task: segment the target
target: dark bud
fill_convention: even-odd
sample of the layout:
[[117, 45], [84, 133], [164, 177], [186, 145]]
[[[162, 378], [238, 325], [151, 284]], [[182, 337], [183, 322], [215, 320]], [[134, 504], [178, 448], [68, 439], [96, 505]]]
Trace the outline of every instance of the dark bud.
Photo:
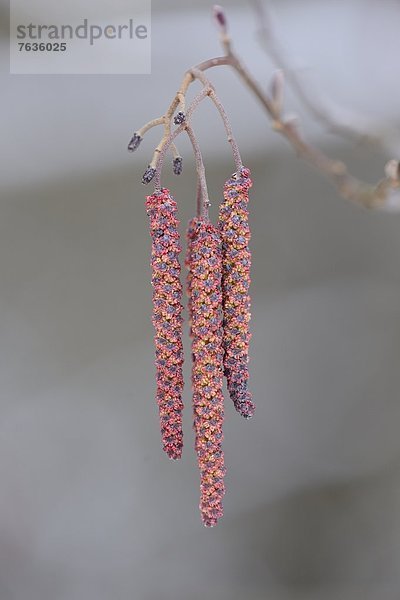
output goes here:
[[175, 125], [179, 125], [183, 123], [185, 120], [185, 114], [181, 111], [180, 111], [175, 115], [174, 119], [174, 123]]
[[173, 171], [175, 175], [179, 175], [182, 173], [183, 167], [183, 158], [181, 157], [177, 157], [173, 159]]
[[223, 31], [226, 32], [227, 26], [227, 22], [226, 17], [224, 11], [221, 6], [215, 4], [214, 9], [214, 16], [218, 24]]
[[154, 178], [156, 171], [156, 169], [151, 167], [152, 166], [148, 166], [142, 177], [142, 184], [147, 184]]
[[135, 132], [128, 145], [128, 150], [131, 152], [133, 152], [138, 149], [139, 146], [143, 138]]

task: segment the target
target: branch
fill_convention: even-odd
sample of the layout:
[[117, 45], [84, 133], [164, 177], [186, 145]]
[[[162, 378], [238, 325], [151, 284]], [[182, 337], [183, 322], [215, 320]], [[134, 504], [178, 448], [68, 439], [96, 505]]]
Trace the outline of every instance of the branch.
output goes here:
[[238, 145], [234, 137], [232, 128], [228, 117], [222, 103], [216, 93], [214, 87], [201, 70], [194, 67], [190, 71], [196, 79], [202, 82], [205, 87], [209, 89], [208, 95], [216, 107], [220, 115], [224, 125], [228, 141], [231, 145], [234, 159], [237, 171], [240, 172], [243, 166], [241, 157]]
[[384, 145], [376, 133], [369, 131], [366, 120], [335, 106], [328, 106], [327, 100], [322, 98], [320, 93], [315, 89], [310, 90], [310, 85], [305, 83], [297, 70], [292, 67], [291, 63], [275, 35], [270, 13], [262, 0], [253, 0], [256, 12], [258, 27], [258, 36], [263, 48], [279, 69], [285, 72], [286, 79], [312, 116], [323, 124], [330, 131], [346, 138], [355, 139], [357, 143], [368, 143], [383, 147]]
[[187, 111], [185, 119], [180, 126], [171, 133], [168, 136], [164, 141], [160, 151], [157, 155], [156, 160], [153, 167], [155, 180], [155, 188], [156, 192], [161, 190], [161, 176], [164, 158], [169, 148], [173, 143], [174, 139], [184, 131], [186, 131], [192, 144], [196, 162], [196, 168], [198, 176], [200, 195], [200, 200], [198, 200], [198, 215], [208, 216], [208, 208], [210, 204], [208, 196], [204, 165], [200, 148], [192, 128], [189, 123], [191, 116], [201, 102], [211, 92], [210, 88], [205, 87], [193, 100]]
[[285, 137], [295, 150], [298, 155], [328, 178], [342, 197], [366, 208], [390, 207], [400, 209], [400, 170], [398, 161], [390, 161], [391, 169], [386, 168], [386, 177], [373, 186], [359, 180], [350, 174], [343, 162], [331, 159], [320, 150], [311, 146], [301, 135], [298, 125], [290, 119], [282, 115], [283, 76], [280, 71], [274, 76], [271, 87], [273, 96], [269, 96], [264, 91], [233, 50], [225, 13], [221, 7], [217, 6], [214, 9], [214, 16], [220, 32], [220, 40], [226, 54], [227, 63], [234, 69], [244, 83], [253, 93], [261, 103], [271, 120], [273, 129]]
[[204, 164], [199, 144], [192, 128], [189, 124], [185, 124], [185, 129], [192, 144], [196, 162], [196, 169], [198, 177], [198, 184], [197, 209], [197, 216], [209, 219], [208, 208], [210, 204], [208, 194]]
[[[163, 116], [149, 122], [134, 134], [128, 147], [132, 151], [137, 149], [145, 132], [161, 123], [164, 127], [164, 133], [160, 142], [156, 148], [152, 159], [142, 178], [142, 183], [149, 183], [155, 176], [156, 180], [156, 189], [160, 189], [160, 177], [165, 154], [175, 138], [186, 129], [190, 137], [190, 117], [202, 99], [209, 96], [219, 111], [224, 123], [228, 138], [233, 150], [236, 166], [241, 165], [241, 159], [228, 119], [211, 83], [203, 73], [209, 69], [220, 66], [230, 66], [261, 103], [272, 123], [272, 128], [286, 138], [298, 155], [325, 176], [334, 186], [340, 196], [366, 208], [380, 208], [400, 210], [400, 166], [397, 160], [390, 160], [385, 167], [385, 177], [375, 185], [370, 185], [351, 175], [343, 162], [332, 159], [318, 149], [313, 147], [303, 138], [297, 122], [282, 113], [283, 107], [283, 97], [284, 79], [281, 71], [276, 72], [273, 77], [269, 95], [264, 91], [233, 49], [225, 13], [221, 7], [214, 6], [214, 15], [220, 34], [220, 39], [225, 55], [204, 61], [186, 72], [179, 88], [166, 112]], [[186, 95], [189, 87], [196, 79], [203, 84], [203, 89], [186, 112]], [[179, 161], [179, 173], [182, 166], [182, 160], [175, 150], [176, 157]], [[180, 125], [171, 134], [172, 124]], [[173, 117], [178, 107], [178, 113]]]
[[[239, 172], [242, 166], [241, 156], [229, 121], [223, 106], [216, 93], [213, 85], [203, 72], [215, 66], [229, 65], [229, 60], [225, 57], [218, 57], [203, 62], [193, 67], [186, 72], [181, 84], [168, 109], [164, 115], [148, 122], [134, 134], [128, 146], [128, 150], [135, 151], [139, 146], [145, 133], [152, 128], [161, 124], [164, 124], [164, 133], [142, 178], [142, 183], [147, 184], [156, 176], [156, 190], [161, 186], [159, 182], [166, 148], [170, 146], [174, 147], [171, 141], [185, 129], [182, 125], [189, 122], [189, 117], [203, 97], [210, 97], [220, 114], [227, 134], [228, 140], [231, 145], [236, 166]], [[198, 79], [203, 85], [203, 95], [191, 104], [190, 110], [185, 113], [186, 101], [186, 94], [190, 84]], [[174, 160], [174, 172], [180, 175], [182, 164], [182, 158], [178, 155]], [[180, 109], [173, 119], [174, 124], [182, 126], [171, 135], [172, 118], [177, 107]], [[175, 168], [177, 159], [179, 163], [179, 174]], [[163, 156], [161, 163], [159, 158]], [[174, 156], [178, 153], [176, 149]]]

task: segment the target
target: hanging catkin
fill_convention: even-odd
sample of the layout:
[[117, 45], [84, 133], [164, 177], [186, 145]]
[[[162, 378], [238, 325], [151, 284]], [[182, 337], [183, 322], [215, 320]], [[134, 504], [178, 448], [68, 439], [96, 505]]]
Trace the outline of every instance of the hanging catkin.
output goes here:
[[200, 509], [203, 522], [206, 526], [215, 526], [223, 513], [222, 499], [225, 492], [224, 480], [225, 470], [222, 446], [223, 436], [224, 403], [222, 387], [223, 383], [222, 312], [222, 294], [221, 289], [222, 267], [222, 254], [220, 234], [207, 218], [197, 217], [190, 222], [188, 233], [188, 248], [186, 262], [189, 271], [188, 280], [189, 309], [191, 321], [193, 406], [195, 438], [195, 446], [200, 474]]
[[249, 168], [243, 167], [239, 173], [235, 173], [225, 182], [223, 195], [224, 199], [219, 212], [219, 230], [222, 238], [223, 256], [223, 272], [222, 283], [224, 319], [223, 326], [224, 368], [229, 394], [237, 411], [246, 418], [252, 417], [255, 409], [248, 387], [248, 381], [249, 343], [251, 335], [249, 331], [250, 311], [250, 298], [249, 294], [250, 278], [251, 254], [249, 249], [250, 233], [248, 218], [249, 189], [252, 185]]
[[182, 414], [183, 404], [182, 400], [183, 380], [182, 370], [183, 360], [182, 333], [182, 287], [180, 279], [180, 270], [179, 256], [181, 249], [176, 214], [177, 206], [168, 189], [164, 188], [159, 192], [147, 197], [146, 207], [150, 222], [150, 230], [152, 241], [151, 265], [152, 269], [153, 303], [153, 315], [152, 319], [155, 331], [156, 380], [157, 386], [156, 398], [159, 407], [161, 434], [164, 451], [173, 459], [181, 458], [183, 445], [182, 422]]

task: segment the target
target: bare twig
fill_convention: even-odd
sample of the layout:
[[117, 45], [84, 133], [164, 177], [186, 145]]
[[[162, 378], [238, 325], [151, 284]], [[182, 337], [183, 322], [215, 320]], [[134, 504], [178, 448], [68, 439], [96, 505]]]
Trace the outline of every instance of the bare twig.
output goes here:
[[[164, 134], [154, 153], [152, 160], [143, 177], [143, 182], [148, 183], [154, 176], [156, 189], [160, 189], [160, 178], [165, 153], [177, 136], [185, 130], [191, 135], [190, 117], [201, 100], [209, 96], [221, 114], [234, 155], [237, 167], [241, 165], [241, 159], [227, 117], [211, 83], [203, 72], [218, 66], [230, 66], [260, 102], [271, 120], [273, 129], [287, 139], [298, 155], [324, 175], [334, 186], [341, 196], [366, 208], [388, 207], [400, 209], [400, 179], [399, 162], [395, 160], [389, 162], [385, 172], [385, 177], [375, 185], [370, 185], [356, 178], [349, 173], [344, 163], [330, 158], [320, 150], [310, 145], [303, 137], [296, 122], [282, 113], [284, 80], [281, 70], [275, 73], [272, 80], [270, 96], [266, 93], [234, 51], [229, 33], [226, 15], [221, 7], [215, 5], [214, 10], [215, 20], [219, 28], [221, 44], [226, 54], [205, 61], [188, 70], [184, 76], [180, 87], [165, 114], [143, 126], [131, 141], [132, 146], [138, 147], [144, 133], [150, 128], [160, 124], [164, 124]], [[186, 94], [191, 83], [198, 79], [204, 86], [202, 91], [195, 99], [185, 113], [185, 102]], [[181, 124], [171, 133], [173, 115], [178, 107], [180, 111], [173, 122]]]
[[208, 208], [210, 204], [208, 194], [204, 164], [199, 144], [192, 128], [189, 124], [186, 123], [185, 128], [193, 147], [195, 157], [199, 186], [199, 194], [197, 202], [197, 216], [209, 219]]
[[161, 174], [166, 153], [176, 137], [186, 130], [189, 125], [191, 116], [197, 107], [204, 98], [206, 98], [210, 91], [209, 87], [204, 89], [194, 98], [187, 111], [186, 118], [183, 123], [165, 138], [165, 135], [163, 138], [163, 143], [159, 151], [156, 156], [156, 160], [154, 162], [154, 179], [156, 192], [161, 189]]
[[233, 135], [232, 129], [225, 111], [222, 104], [219, 99], [212, 84], [203, 72], [215, 66], [220, 66], [225, 64], [225, 58], [221, 57], [204, 62], [188, 70], [183, 79], [181, 85], [164, 116], [160, 117], [149, 122], [135, 133], [142, 139], [145, 133], [151, 128], [164, 123], [164, 134], [154, 153], [148, 169], [154, 171], [158, 162], [158, 157], [170, 136], [171, 132], [171, 123], [173, 114], [177, 107], [180, 109], [178, 114], [179, 118], [175, 119], [175, 123], [183, 123], [189, 116], [185, 113], [186, 105], [186, 94], [190, 83], [196, 80], [200, 81], [207, 90], [207, 94], [212, 100], [219, 112], [223, 121], [227, 134], [228, 140], [231, 145], [236, 166], [239, 171], [242, 163], [238, 146]]
[[196, 68], [192, 68], [190, 71], [194, 76], [197, 79], [202, 82], [204, 86], [210, 90], [208, 95], [216, 107], [220, 115], [224, 125], [228, 141], [231, 145], [234, 159], [237, 171], [240, 172], [243, 165], [238, 145], [233, 134], [233, 131], [228, 117], [222, 103], [216, 93], [214, 87], [202, 71]]
[[181, 132], [186, 131], [192, 145], [195, 158], [198, 179], [197, 198], [197, 217], [209, 218], [208, 209], [210, 205], [206, 180], [204, 164], [200, 147], [193, 129], [189, 123], [190, 117], [202, 100], [207, 97], [210, 91], [210, 87], [205, 87], [194, 99], [188, 109], [185, 120], [174, 132], [170, 133], [157, 157], [155, 177], [155, 190], [160, 192], [161, 186], [161, 175], [164, 158], [167, 151], [173, 145], [173, 141]]
[[326, 99], [322, 98], [321, 94], [313, 87], [311, 88], [309, 82], [304, 82], [299, 72], [292, 65], [275, 34], [270, 13], [264, 0], [253, 0], [256, 12], [258, 28], [258, 36], [263, 48], [279, 69], [284, 71], [288, 83], [293, 89], [312, 116], [323, 124], [331, 132], [354, 140], [358, 143], [369, 143], [379, 146], [384, 146], [376, 132], [371, 131], [366, 119], [360, 119], [360, 115], [351, 114], [341, 108], [334, 106]]
[[[398, 203], [400, 208], [400, 182], [399, 175], [395, 178], [386, 176], [374, 186], [361, 181], [349, 174], [344, 163], [331, 159], [321, 151], [308, 144], [302, 136], [297, 125], [291, 120], [282, 115], [281, 108], [277, 103], [276, 99], [268, 96], [241, 61], [233, 50], [231, 40], [228, 33], [227, 19], [222, 8], [218, 6], [213, 9], [220, 32], [220, 39], [230, 65], [237, 73], [247, 87], [251, 90], [261, 103], [272, 121], [273, 128], [287, 139], [299, 156], [317, 169], [328, 178], [342, 197], [368, 208], [375, 208], [384, 206], [389, 197], [392, 204], [394, 203], [394, 193], [398, 199]], [[271, 89], [282, 88], [283, 84], [281, 71], [277, 73]], [[222, 19], [224, 26], [220, 25]], [[398, 165], [398, 161], [393, 161]]]

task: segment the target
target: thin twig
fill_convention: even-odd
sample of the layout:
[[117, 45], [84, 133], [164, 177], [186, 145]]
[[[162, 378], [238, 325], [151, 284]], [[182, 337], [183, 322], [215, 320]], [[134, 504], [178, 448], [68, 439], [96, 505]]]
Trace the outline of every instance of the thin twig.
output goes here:
[[[180, 86], [164, 116], [148, 123], [145, 127], [146, 131], [157, 124], [164, 123], [164, 134], [154, 153], [149, 169], [151, 173], [148, 182], [155, 173], [155, 187], [160, 190], [160, 178], [165, 152], [172, 142], [189, 124], [191, 114], [201, 100], [208, 95], [213, 100], [223, 117], [226, 129], [229, 124], [213, 87], [203, 72], [218, 66], [230, 66], [238, 75], [244, 84], [256, 96], [271, 120], [273, 129], [287, 139], [298, 155], [324, 175], [335, 187], [338, 193], [344, 198], [367, 208], [389, 207], [400, 209], [400, 175], [399, 162], [393, 159], [387, 164], [391, 166], [385, 169], [385, 177], [374, 186], [366, 183], [352, 176], [343, 162], [332, 159], [318, 149], [310, 145], [302, 136], [297, 123], [282, 114], [283, 76], [279, 70], [273, 77], [271, 88], [271, 96], [266, 93], [232, 48], [232, 41], [229, 34], [226, 16], [222, 8], [215, 5], [214, 14], [220, 33], [220, 39], [225, 55], [206, 60], [186, 72]], [[185, 97], [190, 84], [198, 78], [205, 87], [185, 114]], [[178, 106], [184, 115], [184, 122], [171, 134], [172, 118]], [[230, 139], [236, 160], [241, 162], [240, 157]], [[228, 139], [233, 138], [230, 127], [227, 129]]]
[[204, 86], [210, 90], [208, 95], [216, 107], [220, 115], [224, 125], [228, 141], [232, 147], [232, 151], [237, 171], [240, 172], [243, 165], [238, 145], [233, 134], [233, 131], [228, 117], [221, 101], [215, 91], [214, 87], [202, 71], [195, 67], [189, 70], [194, 76], [197, 79], [202, 82]]
[[332, 132], [347, 138], [355, 139], [359, 143], [371, 143], [378, 146], [384, 145], [376, 133], [369, 131], [365, 123], [361, 124], [359, 116], [353, 114], [346, 119], [345, 111], [333, 106], [328, 107], [327, 102], [323, 100], [317, 90], [313, 89], [311, 94], [309, 86], [304, 83], [298, 72], [291, 65], [284, 51], [274, 33], [270, 13], [262, 0], [253, 0], [256, 13], [258, 28], [258, 36], [263, 48], [279, 69], [283, 70], [288, 82], [309, 112]]
[[235, 163], [237, 172], [240, 172], [243, 166], [243, 165], [238, 145], [234, 137], [230, 122], [224, 108], [222, 103], [216, 94], [214, 90], [212, 90], [209, 95], [213, 101], [219, 112], [223, 121], [227, 135], [228, 142], [231, 144], [233, 156]]
[[156, 192], [161, 191], [161, 182], [160, 182], [163, 163], [167, 150], [173, 143], [173, 139], [184, 131], [186, 131], [192, 145], [196, 164], [196, 170], [198, 178], [197, 211], [197, 216], [207, 219], [209, 218], [208, 208], [210, 205], [207, 186], [204, 163], [200, 147], [192, 127], [189, 123], [189, 119], [191, 115], [197, 107], [200, 102], [208, 95], [209, 90], [205, 87], [199, 95], [193, 100], [187, 112], [188, 119], [169, 135], [158, 156], [158, 160], [156, 164], [155, 187]]
[[[318, 170], [328, 178], [342, 197], [368, 208], [375, 208], [384, 206], [386, 201], [393, 202], [393, 194], [399, 197], [398, 201], [400, 207], [400, 188], [399, 169], [395, 178], [387, 176], [374, 186], [361, 181], [349, 174], [344, 163], [331, 159], [320, 150], [312, 147], [302, 137], [298, 127], [291, 119], [283, 117], [279, 108], [273, 98], [267, 95], [233, 50], [231, 39], [229, 35], [225, 13], [221, 7], [215, 6], [214, 13], [220, 32], [220, 41], [226, 53], [227, 62], [236, 72], [247, 87], [251, 90], [261, 103], [272, 121], [273, 129], [285, 137], [293, 147], [298, 155]], [[283, 75], [279, 74], [280, 80]], [[222, 27], [220, 21], [224, 22]]]
[[193, 113], [202, 100], [207, 97], [210, 89], [203, 88], [201, 92], [194, 98], [189, 107], [186, 114], [186, 118], [184, 122], [171, 133], [167, 137], [164, 141], [156, 157], [154, 164], [155, 173], [154, 178], [154, 182], [156, 191], [161, 190], [161, 174], [166, 153], [176, 137], [184, 131]]
[[182, 158], [181, 157], [180, 153], [176, 145], [176, 143], [171, 143], [171, 149], [173, 156], [174, 159], [178, 158]]
[[199, 144], [192, 128], [187, 122], [185, 128], [193, 147], [196, 164], [196, 169], [198, 177], [200, 192], [197, 203], [197, 216], [207, 219], [209, 218], [208, 208], [210, 204], [209, 200], [203, 159]]
[[156, 126], [160, 125], [164, 123], [164, 117], [160, 117], [150, 121], [140, 128], [136, 133], [139, 136], [143, 138], [143, 137], [147, 131]]

